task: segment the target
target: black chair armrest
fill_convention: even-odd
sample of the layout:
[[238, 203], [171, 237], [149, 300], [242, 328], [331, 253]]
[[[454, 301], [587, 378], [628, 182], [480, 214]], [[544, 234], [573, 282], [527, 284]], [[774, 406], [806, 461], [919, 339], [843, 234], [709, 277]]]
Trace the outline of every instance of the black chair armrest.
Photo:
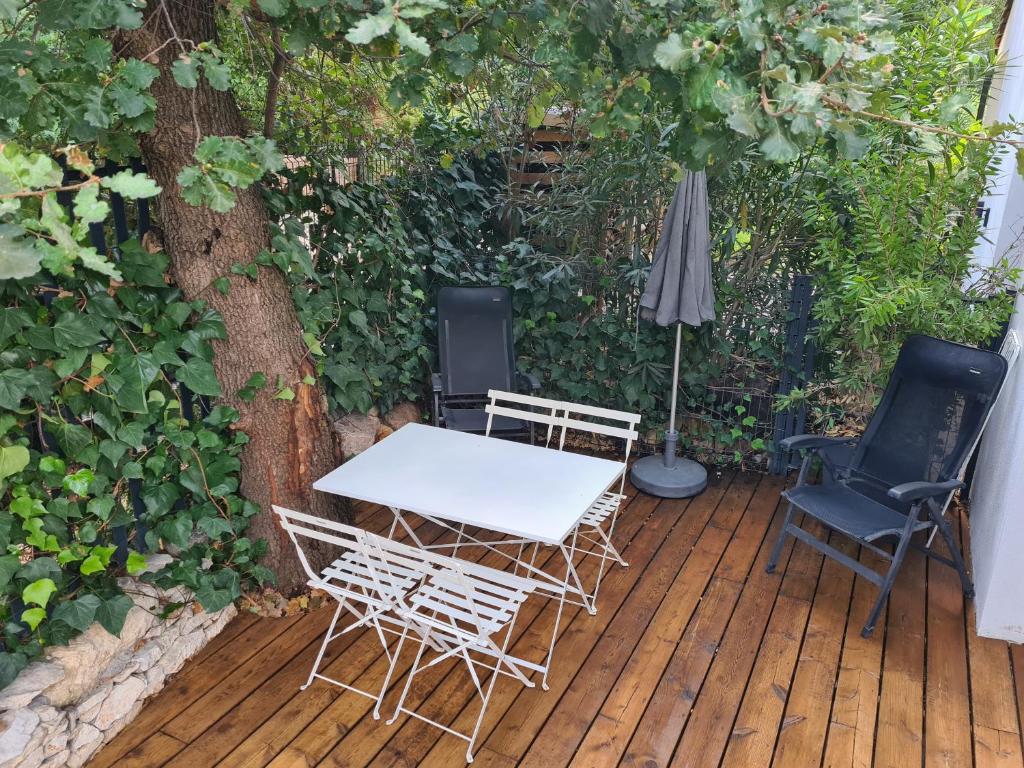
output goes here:
[[439, 373], [431, 373], [431, 385], [433, 393], [439, 393], [443, 392], [443, 386], [442, 375]]
[[937, 496], [944, 495], [964, 487], [964, 483], [954, 479], [939, 483], [922, 481], [914, 481], [900, 484], [889, 489], [887, 495], [901, 502], [910, 503]]
[[823, 448], [831, 446], [847, 444], [855, 441], [859, 438], [853, 436], [837, 437], [831, 437], [819, 435], [805, 435], [797, 435], [786, 438], [779, 442], [779, 447], [783, 450], [787, 451], [798, 450], [810, 450]]
[[535, 375], [523, 372], [516, 372], [518, 386], [522, 390], [527, 389], [531, 392], [536, 392], [540, 390], [540, 381]]

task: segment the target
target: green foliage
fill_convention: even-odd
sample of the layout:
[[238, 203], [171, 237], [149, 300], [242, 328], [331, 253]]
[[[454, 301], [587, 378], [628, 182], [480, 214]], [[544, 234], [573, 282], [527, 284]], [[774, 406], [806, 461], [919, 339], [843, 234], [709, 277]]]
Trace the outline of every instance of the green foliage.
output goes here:
[[816, 199], [807, 214], [817, 220], [818, 299], [814, 309], [818, 324], [815, 336], [829, 363], [828, 376], [819, 383], [818, 405], [824, 395], [853, 422], [869, 414], [887, 378], [903, 340], [913, 332], [979, 345], [996, 334], [1012, 309], [1012, 297], [999, 289], [1016, 281], [1019, 273], [1003, 265], [978, 275], [972, 286], [970, 257], [981, 226], [973, 208], [985, 185], [986, 151], [969, 147], [967, 157], [928, 160], [902, 150], [877, 148], [860, 161], [838, 164], [831, 169], [832, 195]]
[[[376, 404], [386, 409], [401, 400], [417, 398], [422, 390], [423, 372], [430, 357], [421, 337], [425, 297], [422, 271], [416, 265], [412, 246], [389, 190], [362, 185], [339, 186], [324, 182], [323, 169], [305, 168], [290, 173], [286, 189], [267, 191], [269, 208], [280, 217], [270, 251], [259, 260], [282, 268], [293, 279], [293, 295], [305, 332], [304, 337], [324, 382], [332, 409], [367, 411]], [[263, 377], [246, 385], [254, 389], [266, 385]]]
[[187, 166], [178, 174], [177, 181], [181, 188], [183, 198], [193, 206], [206, 206], [217, 212], [228, 212], [236, 202], [235, 188], [248, 188], [266, 174], [281, 169], [283, 160], [276, 150], [273, 142], [261, 137], [242, 139], [237, 137], [207, 136], [200, 143], [194, 155], [199, 165]]
[[[121, 280], [121, 274], [115, 265], [90, 245], [85, 245], [90, 224], [103, 221], [109, 213], [109, 205], [99, 198], [100, 186], [105, 187], [130, 199], [147, 198], [158, 194], [161, 189], [143, 175], [124, 170], [114, 176], [102, 178], [93, 175], [94, 167], [83, 153], [70, 149], [66, 152], [69, 165], [87, 176], [83, 181], [63, 186], [63, 172], [52, 158], [39, 153], [31, 152], [14, 143], [0, 145], [0, 280], [29, 278], [44, 269], [53, 275], [71, 276], [76, 268], [85, 267]], [[56, 201], [58, 190], [73, 191], [74, 218], [70, 219], [65, 208]]]
[[[95, 621], [116, 635], [132, 603], [118, 588], [117, 576], [147, 571], [145, 556], [132, 552], [124, 563], [116, 557], [112, 531], [123, 526], [152, 552], [171, 553], [171, 563], [144, 577], [161, 586], [182, 585], [194, 590], [204, 608], [215, 611], [240, 595], [242, 583], [264, 583], [271, 574], [256, 562], [263, 548], [243, 536], [255, 506], [238, 496], [239, 453], [248, 438], [232, 428], [238, 413], [220, 405], [203, 418], [185, 409], [175, 380], [202, 394], [219, 394], [219, 386], [212, 374], [210, 341], [224, 337], [223, 321], [200, 302], [187, 303], [165, 280], [168, 258], [129, 241], [121, 245], [118, 266], [125, 282], [111, 285], [96, 272], [81, 271], [54, 284], [38, 277], [0, 282], [0, 360], [0, 594], [0, 619], [5, 623], [5, 649], [0, 652], [0, 687], [47, 645], [64, 643]], [[137, 528], [128, 484], [137, 481], [143, 528]], [[110, 186], [137, 183], [125, 177]]]

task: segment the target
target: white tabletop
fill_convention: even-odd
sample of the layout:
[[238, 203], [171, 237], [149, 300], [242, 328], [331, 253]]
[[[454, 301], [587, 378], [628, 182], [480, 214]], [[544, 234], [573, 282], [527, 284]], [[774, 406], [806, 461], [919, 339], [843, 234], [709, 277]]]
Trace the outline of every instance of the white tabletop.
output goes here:
[[498, 439], [410, 423], [314, 483], [313, 489], [545, 543], [559, 544], [573, 529], [590, 506], [618, 479], [623, 465], [619, 462]]

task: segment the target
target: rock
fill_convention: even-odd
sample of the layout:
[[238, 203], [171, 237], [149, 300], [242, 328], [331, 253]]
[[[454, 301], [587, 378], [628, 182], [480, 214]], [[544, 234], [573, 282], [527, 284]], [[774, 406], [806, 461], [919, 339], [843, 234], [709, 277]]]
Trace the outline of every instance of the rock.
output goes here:
[[166, 674], [161, 667], [156, 666], [146, 672], [145, 676], [146, 686], [146, 690], [145, 694], [147, 698], [158, 692], [163, 688], [166, 677]]
[[334, 430], [339, 437], [343, 457], [347, 459], [371, 447], [374, 443], [381, 425], [379, 417], [371, 410], [369, 414], [350, 413], [340, 418], [333, 423]]
[[415, 403], [407, 401], [398, 404], [382, 417], [383, 423], [392, 430], [397, 430], [410, 423], [421, 423], [422, 419], [420, 411]]
[[130, 677], [123, 682], [115, 686], [108, 697], [104, 701], [91, 724], [102, 731], [107, 730], [112, 724], [125, 716], [132, 708], [144, 693], [146, 688], [145, 682], [137, 677]]
[[51, 757], [47, 758], [43, 764], [44, 768], [57, 768], [58, 766], [62, 767], [68, 765], [70, 754], [70, 749], [66, 749]]
[[113, 688], [113, 684], [108, 684], [98, 689], [75, 707], [75, 714], [80, 722], [92, 722], [97, 715], [101, 707], [105, 700], [110, 694]]
[[95, 750], [103, 742], [103, 733], [91, 724], [81, 724], [78, 728], [71, 745], [71, 752], [66, 764], [71, 768], [77, 768], [85, 763]]
[[140, 671], [145, 672], [154, 666], [159, 660], [163, 653], [163, 648], [157, 641], [150, 639], [135, 653], [134, 660], [138, 663]]
[[128, 613], [120, 637], [111, 635], [98, 624], [94, 624], [64, 647], [53, 647], [48, 652], [49, 659], [63, 668], [65, 677], [60, 683], [48, 686], [43, 692], [51, 705], [66, 706], [76, 702], [95, 688], [103, 672], [114, 676], [123, 669], [128, 657], [117, 658], [144, 636], [156, 619], [152, 614], [140, 607], [134, 607]]
[[25, 754], [40, 722], [39, 716], [32, 710], [27, 707], [6, 712], [0, 717], [0, 765]]
[[42, 691], [64, 679], [64, 669], [57, 664], [46, 662], [37, 662], [31, 664], [18, 675], [16, 679], [0, 691], [0, 710], [7, 710], [18, 709], [28, 706]]
[[60, 753], [64, 751], [67, 746], [69, 739], [69, 734], [65, 729], [51, 736], [44, 746], [44, 755], [48, 758]]
[[190, 635], [177, 638], [172, 643], [164, 645], [165, 649], [163, 656], [159, 659], [158, 666], [167, 674], [171, 674], [177, 671], [184, 664], [185, 660], [195, 654], [206, 642], [204, 635], [200, 631]]

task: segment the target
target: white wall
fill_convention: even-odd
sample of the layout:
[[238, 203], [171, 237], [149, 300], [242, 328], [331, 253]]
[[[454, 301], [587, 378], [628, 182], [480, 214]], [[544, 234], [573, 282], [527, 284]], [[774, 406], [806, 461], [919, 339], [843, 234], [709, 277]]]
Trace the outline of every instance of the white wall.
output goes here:
[[[982, 442], [971, 494], [970, 519], [971, 546], [976, 594], [977, 631], [979, 635], [1024, 643], [1024, 360], [1018, 359], [1007, 380], [991, 418]], [[1024, 294], [1020, 294], [1011, 327], [1024, 340]]]
[[[972, 492], [970, 517], [971, 547], [976, 594], [977, 630], [979, 635], [1024, 643], [1024, 360], [1019, 359], [1005, 384], [982, 441]], [[975, 261], [982, 267], [1020, 254], [1024, 238], [1024, 179], [1018, 174], [1013, 153], [1007, 152], [985, 200], [991, 211], [985, 241], [979, 241], [975, 250]], [[1000, 49], [1007, 64], [1002, 77], [993, 82], [985, 117], [988, 123], [1024, 119], [1024, 1], [1013, 5]], [[1011, 326], [1024, 340], [1024, 294], [1018, 296], [1017, 307]]]

